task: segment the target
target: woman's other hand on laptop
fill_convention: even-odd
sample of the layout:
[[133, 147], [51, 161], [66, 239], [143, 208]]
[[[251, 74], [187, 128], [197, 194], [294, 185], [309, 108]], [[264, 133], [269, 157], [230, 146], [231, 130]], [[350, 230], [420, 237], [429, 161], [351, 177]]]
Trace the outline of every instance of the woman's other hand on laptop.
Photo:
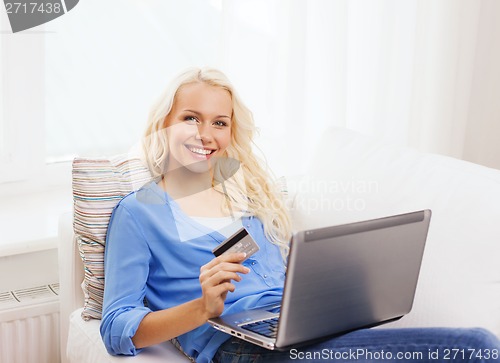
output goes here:
[[228, 291], [234, 292], [236, 286], [230, 281], [233, 280], [239, 282], [242, 278], [238, 273], [247, 274], [250, 270], [241, 264], [244, 260], [246, 255], [243, 253], [233, 253], [231, 254], [224, 254], [215, 258], [205, 265], [201, 267], [199, 279], [202, 290], [202, 299], [203, 305], [207, 319], [213, 318], [221, 315], [224, 309], [224, 304]]

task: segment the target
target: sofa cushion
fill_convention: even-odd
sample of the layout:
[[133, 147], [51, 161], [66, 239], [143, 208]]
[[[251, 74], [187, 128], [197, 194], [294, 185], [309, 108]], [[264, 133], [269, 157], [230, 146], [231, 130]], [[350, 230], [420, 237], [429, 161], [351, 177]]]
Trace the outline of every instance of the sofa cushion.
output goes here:
[[167, 342], [145, 348], [138, 356], [113, 356], [108, 353], [101, 338], [99, 330], [99, 321], [95, 320], [84, 322], [79, 316], [83, 314], [81, 309], [77, 309], [69, 316], [69, 332], [67, 348], [67, 357], [69, 362], [87, 362], [110, 363], [136, 362], [145, 363], [159, 363], [163, 362], [174, 363], [185, 363], [191, 361], [172, 344]]
[[86, 320], [93, 318], [101, 319], [103, 293], [104, 289], [104, 252], [107, 227], [113, 209], [124, 196], [137, 189], [152, 179], [150, 172], [138, 158], [131, 158], [127, 155], [121, 155], [111, 158], [75, 158], [73, 162], [72, 177], [74, 208], [74, 219], [73, 223], [75, 236], [84, 266], [85, 274], [82, 286], [85, 298], [84, 307], [82, 311], [82, 317]]

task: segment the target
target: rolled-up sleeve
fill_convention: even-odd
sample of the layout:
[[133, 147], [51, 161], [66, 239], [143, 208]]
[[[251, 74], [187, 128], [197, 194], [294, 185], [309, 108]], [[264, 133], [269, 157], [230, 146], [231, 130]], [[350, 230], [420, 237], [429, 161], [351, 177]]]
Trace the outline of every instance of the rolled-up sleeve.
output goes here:
[[139, 224], [134, 217], [124, 205], [118, 204], [111, 217], [106, 239], [105, 258], [105, 284], [102, 319], [100, 329], [102, 338], [108, 352], [114, 355], [136, 355], [140, 350], [135, 348], [131, 338], [134, 336], [141, 321], [151, 310], [144, 306], [144, 300], [151, 256], [150, 249]]

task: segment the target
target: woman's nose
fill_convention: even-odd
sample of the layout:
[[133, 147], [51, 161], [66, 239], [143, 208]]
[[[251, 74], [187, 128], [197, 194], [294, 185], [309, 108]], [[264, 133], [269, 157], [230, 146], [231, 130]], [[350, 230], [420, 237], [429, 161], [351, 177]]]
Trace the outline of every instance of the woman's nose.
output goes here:
[[197, 130], [196, 139], [201, 140], [204, 142], [208, 141], [212, 139], [212, 135], [210, 125], [208, 125], [204, 123], [199, 123], [201, 124], [197, 125]]

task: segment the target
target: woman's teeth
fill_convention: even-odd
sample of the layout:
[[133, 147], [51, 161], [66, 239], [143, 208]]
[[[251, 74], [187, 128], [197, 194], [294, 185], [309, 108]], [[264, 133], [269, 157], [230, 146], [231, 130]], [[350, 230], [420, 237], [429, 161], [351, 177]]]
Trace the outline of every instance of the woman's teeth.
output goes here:
[[190, 147], [188, 148], [191, 152], [202, 155], [206, 155], [211, 154], [213, 150], [209, 150], [198, 148], [194, 148]]

